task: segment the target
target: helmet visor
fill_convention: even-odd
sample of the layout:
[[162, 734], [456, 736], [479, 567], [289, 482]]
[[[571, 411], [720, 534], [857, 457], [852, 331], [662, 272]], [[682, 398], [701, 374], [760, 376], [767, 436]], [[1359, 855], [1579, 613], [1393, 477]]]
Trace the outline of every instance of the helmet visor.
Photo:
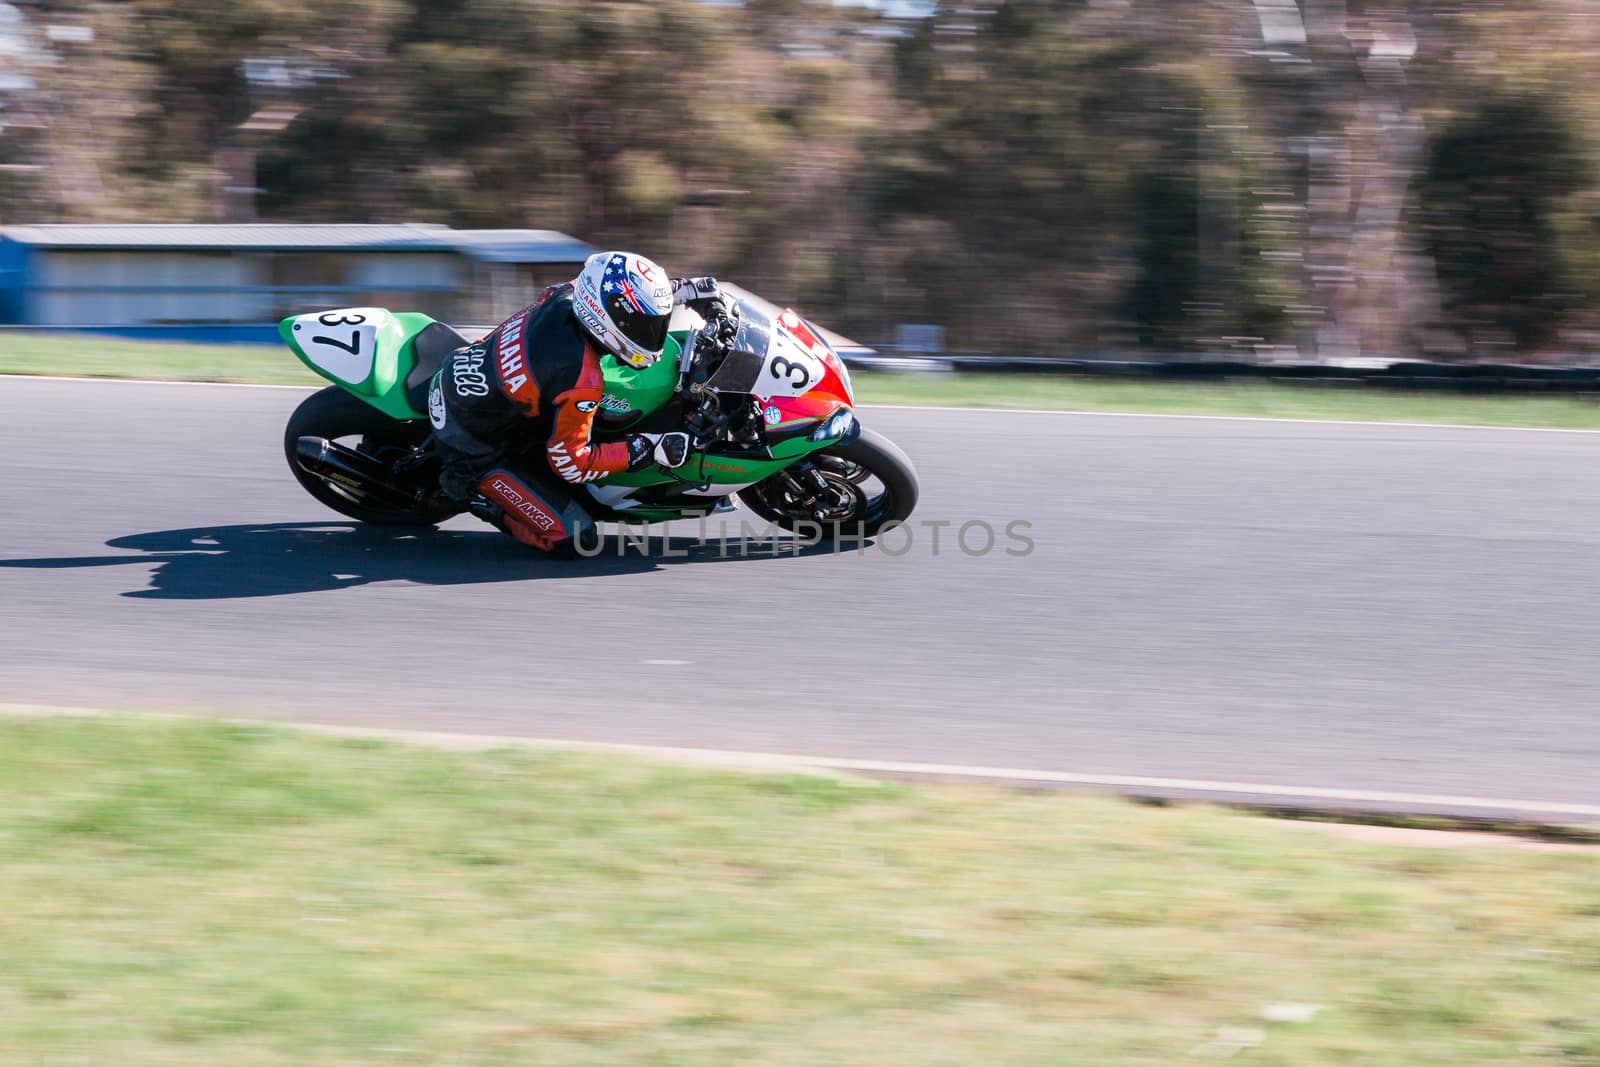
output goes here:
[[644, 350], [657, 355], [663, 350], [670, 320], [670, 314], [649, 314], [638, 311], [620, 294], [614, 294], [605, 300], [606, 310], [618, 329], [624, 336]]

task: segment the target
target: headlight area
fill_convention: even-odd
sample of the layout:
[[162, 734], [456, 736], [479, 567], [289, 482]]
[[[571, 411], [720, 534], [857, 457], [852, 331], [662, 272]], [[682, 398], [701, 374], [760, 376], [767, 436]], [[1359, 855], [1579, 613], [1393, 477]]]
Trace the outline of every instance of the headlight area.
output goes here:
[[818, 425], [809, 436], [809, 441], [818, 442], [852, 438], [859, 433], [860, 427], [851, 409], [842, 407]]

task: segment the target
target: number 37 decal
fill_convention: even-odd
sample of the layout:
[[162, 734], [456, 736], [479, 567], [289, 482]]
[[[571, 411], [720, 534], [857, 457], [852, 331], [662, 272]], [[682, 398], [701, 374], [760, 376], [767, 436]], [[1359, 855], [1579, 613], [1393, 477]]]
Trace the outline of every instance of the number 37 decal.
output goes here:
[[[318, 334], [312, 337], [312, 343], [337, 347], [355, 356], [360, 356], [361, 332], [358, 328], [350, 332], [350, 340], [348, 344], [336, 337]], [[329, 312], [318, 317], [317, 322], [322, 326], [330, 328], [349, 326], [357, 327], [366, 323], [366, 317], [360, 313], [346, 315], [336, 312]]]
[[372, 374], [380, 343], [380, 331], [390, 320], [388, 312], [380, 308], [360, 307], [308, 313], [294, 318], [292, 328], [296, 349], [306, 361], [325, 375], [344, 383], [362, 383]]

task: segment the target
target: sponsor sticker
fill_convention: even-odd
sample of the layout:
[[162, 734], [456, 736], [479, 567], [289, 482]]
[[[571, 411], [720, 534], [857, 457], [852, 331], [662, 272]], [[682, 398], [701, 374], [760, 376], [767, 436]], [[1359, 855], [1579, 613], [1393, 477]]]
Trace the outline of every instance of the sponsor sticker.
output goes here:
[[583, 472], [567, 451], [564, 442], [559, 441], [548, 446], [547, 453], [551, 464], [556, 473], [566, 481], [573, 483], [580, 483], [583, 479]]
[[522, 491], [522, 487], [511, 484], [504, 478], [496, 476], [491, 484], [491, 489], [509, 508], [528, 520], [541, 531], [548, 532], [554, 528], [558, 519], [529, 495]]
[[781, 420], [781, 411], [775, 406], [768, 406], [764, 409], [763, 416], [765, 423], [769, 426], [774, 425]]
[[466, 397], [478, 397], [487, 396], [489, 392], [489, 384], [487, 376], [482, 370], [487, 350], [481, 343], [461, 350], [454, 356], [452, 366], [452, 376], [458, 395]]
[[586, 414], [595, 411], [599, 405], [599, 402], [591, 400], [578, 401], [575, 405], [577, 410]]
[[501, 379], [508, 391], [515, 395], [529, 383], [525, 354], [525, 347], [522, 340], [527, 318], [525, 314], [516, 318], [506, 327], [499, 340], [497, 351], [497, 361]]
[[435, 377], [430, 386], [428, 401], [428, 412], [431, 425], [436, 429], [443, 429], [446, 424], [447, 418], [443, 392], [438, 377]]

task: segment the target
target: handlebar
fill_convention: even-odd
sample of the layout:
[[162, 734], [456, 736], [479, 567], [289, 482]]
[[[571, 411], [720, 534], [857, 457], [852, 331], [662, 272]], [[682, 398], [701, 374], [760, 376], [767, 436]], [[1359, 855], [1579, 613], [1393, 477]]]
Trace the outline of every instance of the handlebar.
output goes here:
[[711, 444], [724, 438], [741, 411], [724, 408], [724, 398], [706, 387], [732, 352], [739, 325], [735, 315], [724, 312], [714, 314], [698, 329], [689, 333], [680, 356], [677, 392], [686, 400], [685, 427], [696, 451], [702, 451]]

